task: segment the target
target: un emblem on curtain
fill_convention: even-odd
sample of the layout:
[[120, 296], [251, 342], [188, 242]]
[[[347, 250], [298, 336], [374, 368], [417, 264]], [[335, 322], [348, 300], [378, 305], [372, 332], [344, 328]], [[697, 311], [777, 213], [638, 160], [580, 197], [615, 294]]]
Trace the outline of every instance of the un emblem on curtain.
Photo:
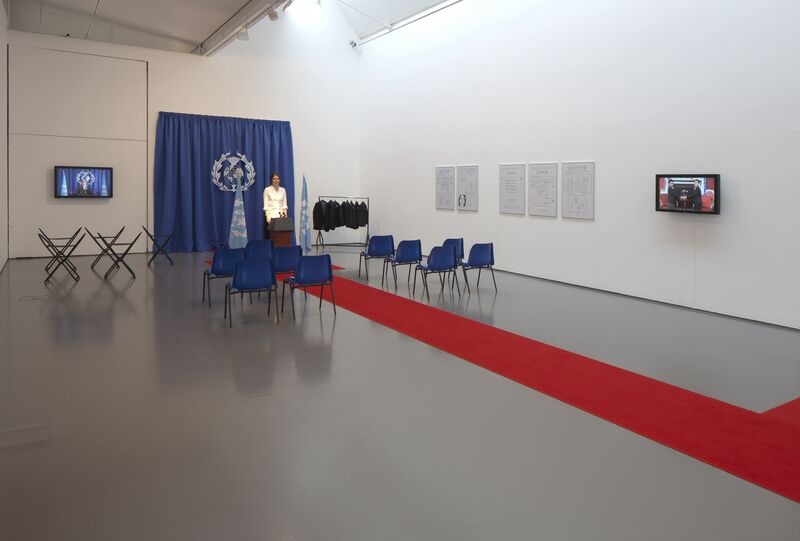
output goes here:
[[235, 157], [229, 152], [223, 154], [214, 162], [211, 180], [221, 191], [235, 191], [235, 198], [228, 242], [228, 248], [242, 248], [246, 246], [248, 238], [246, 218], [244, 207], [243, 193], [255, 183], [256, 172], [253, 163], [247, 159], [246, 155], [237, 152]]

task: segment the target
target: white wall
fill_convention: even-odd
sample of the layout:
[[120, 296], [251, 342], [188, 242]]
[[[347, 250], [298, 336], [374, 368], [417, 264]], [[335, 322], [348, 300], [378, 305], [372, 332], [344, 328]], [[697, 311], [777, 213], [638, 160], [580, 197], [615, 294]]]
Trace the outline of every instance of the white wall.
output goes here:
[[0, 126], [0, 271], [2, 271], [8, 259], [8, 186], [7, 159], [8, 155], [5, 151], [8, 142], [6, 126], [8, 110], [5, 105], [7, 101], [7, 56], [6, 52], [8, 42], [7, 19], [5, 11], [0, 4]]
[[[307, 175], [311, 200], [320, 194], [358, 192], [357, 94], [354, 90], [358, 57], [348, 44], [353, 32], [334, 3], [326, 2], [319, 6], [311, 0], [299, 0], [276, 22], [264, 21], [249, 31], [250, 42], [237, 41], [212, 58], [10, 31], [12, 61], [11, 88], [21, 98], [10, 101], [11, 125], [17, 126], [17, 118], [42, 120], [37, 129], [58, 129], [34, 114], [38, 104], [44, 107], [47, 100], [86, 112], [95, 111], [95, 106], [113, 105], [113, 111], [95, 116], [109, 116], [113, 127], [138, 123], [128, 117], [137, 111], [119, 92], [110, 93], [111, 101], [87, 96], [68, 84], [53, 88], [41, 87], [40, 62], [25, 62], [31, 56], [43, 56], [42, 62], [49, 65], [65, 62], [68, 69], [76, 69], [75, 77], [98, 78], [96, 55], [106, 57], [102, 61], [145, 64], [147, 68], [145, 154], [128, 165], [141, 171], [134, 197], [124, 197], [116, 191], [119, 185], [115, 169], [114, 205], [119, 204], [112, 219], [103, 213], [111, 202], [52, 201], [52, 186], [18, 187], [25, 179], [13, 178], [11, 207], [23, 210], [12, 222], [11, 257], [23, 257], [45, 255], [35, 234], [35, 224], [54, 234], [85, 224], [104, 231], [114, 231], [130, 221], [130, 233], [143, 224], [152, 224], [152, 184], [156, 122], [159, 111], [167, 111], [291, 121], [294, 138], [297, 208], [299, 214], [299, 189], [304, 171]], [[14, 140], [11, 151], [12, 170], [24, 172], [26, 162], [36, 155], [40, 161], [32, 175], [52, 178], [52, 165], [71, 153], [93, 154], [97, 149], [82, 137], [57, 148], [38, 140]], [[101, 151], [105, 155], [128, 159], [116, 145]], [[345, 241], [354, 233], [342, 231], [339, 235]], [[125, 136], [139, 143], [138, 133]], [[92, 132], [91, 137], [107, 137], [107, 129], [99, 136]], [[62, 211], [52, 212], [55, 204]]]
[[[466, 242], [494, 241], [498, 268], [647, 298], [800, 328], [800, 258], [798, 252], [800, 169], [796, 166], [800, 139], [800, 35], [794, 25], [800, 18], [800, 3], [789, 1], [742, 2], [679, 0], [668, 2], [559, 0], [487, 2], [466, 1], [360, 47], [360, 172], [363, 194], [373, 197], [373, 232], [392, 233], [398, 238], [422, 238], [425, 251], [448, 236], [464, 236]], [[586, 160], [597, 161], [596, 218], [593, 222], [498, 215], [497, 165], [506, 162]], [[674, 215], [654, 212], [654, 174], [663, 172], [719, 172], [722, 176], [722, 214], [718, 216]], [[479, 163], [481, 176], [479, 213], [434, 210], [434, 165]]]
[[[12, 203], [9, 209], [11, 258], [29, 255], [43, 248], [34, 234], [40, 226], [49, 236], [69, 236], [79, 227], [86, 227], [94, 233], [110, 234], [124, 225], [132, 236], [141, 231], [147, 198], [147, 63], [140, 61], [11, 45], [9, 57], [9, 98], [12, 105], [9, 128], [9, 197]], [[110, 199], [86, 200], [64, 200], [54, 198], [54, 165], [81, 166], [108, 166], [114, 169], [114, 197]], [[75, 253], [95, 253], [98, 247], [87, 237]]]

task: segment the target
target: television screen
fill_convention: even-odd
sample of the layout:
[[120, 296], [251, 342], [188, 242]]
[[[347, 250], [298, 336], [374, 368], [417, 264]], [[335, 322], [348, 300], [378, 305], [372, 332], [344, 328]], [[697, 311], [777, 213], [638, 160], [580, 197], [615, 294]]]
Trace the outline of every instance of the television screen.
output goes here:
[[111, 198], [113, 194], [113, 169], [106, 167], [86, 167], [64, 166], [55, 166], [54, 170], [55, 182], [55, 198]]
[[656, 176], [656, 210], [660, 211], [705, 214], [720, 214], [720, 174], [661, 174]]

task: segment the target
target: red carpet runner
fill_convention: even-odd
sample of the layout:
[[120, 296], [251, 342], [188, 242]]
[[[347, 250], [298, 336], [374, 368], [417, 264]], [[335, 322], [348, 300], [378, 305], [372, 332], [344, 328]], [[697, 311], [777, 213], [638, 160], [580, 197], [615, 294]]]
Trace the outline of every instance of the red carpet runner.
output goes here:
[[[335, 293], [338, 306], [562, 401], [800, 503], [800, 425], [784, 421], [778, 416], [763, 415], [582, 356], [356, 282], [336, 276]], [[329, 289], [325, 289], [325, 300], [330, 300]], [[318, 289], [310, 288], [309, 293], [318, 294]]]

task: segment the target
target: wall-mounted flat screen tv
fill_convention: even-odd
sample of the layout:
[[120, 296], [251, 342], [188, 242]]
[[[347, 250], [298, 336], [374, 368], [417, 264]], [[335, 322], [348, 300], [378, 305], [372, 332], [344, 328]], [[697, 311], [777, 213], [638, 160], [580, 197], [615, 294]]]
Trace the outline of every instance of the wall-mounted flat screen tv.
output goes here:
[[111, 198], [113, 194], [113, 169], [108, 167], [54, 166], [54, 189], [56, 198]]
[[656, 211], [704, 214], [720, 214], [721, 191], [720, 174], [658, 174], [656, 178], [655, 188], [656, 192]]

